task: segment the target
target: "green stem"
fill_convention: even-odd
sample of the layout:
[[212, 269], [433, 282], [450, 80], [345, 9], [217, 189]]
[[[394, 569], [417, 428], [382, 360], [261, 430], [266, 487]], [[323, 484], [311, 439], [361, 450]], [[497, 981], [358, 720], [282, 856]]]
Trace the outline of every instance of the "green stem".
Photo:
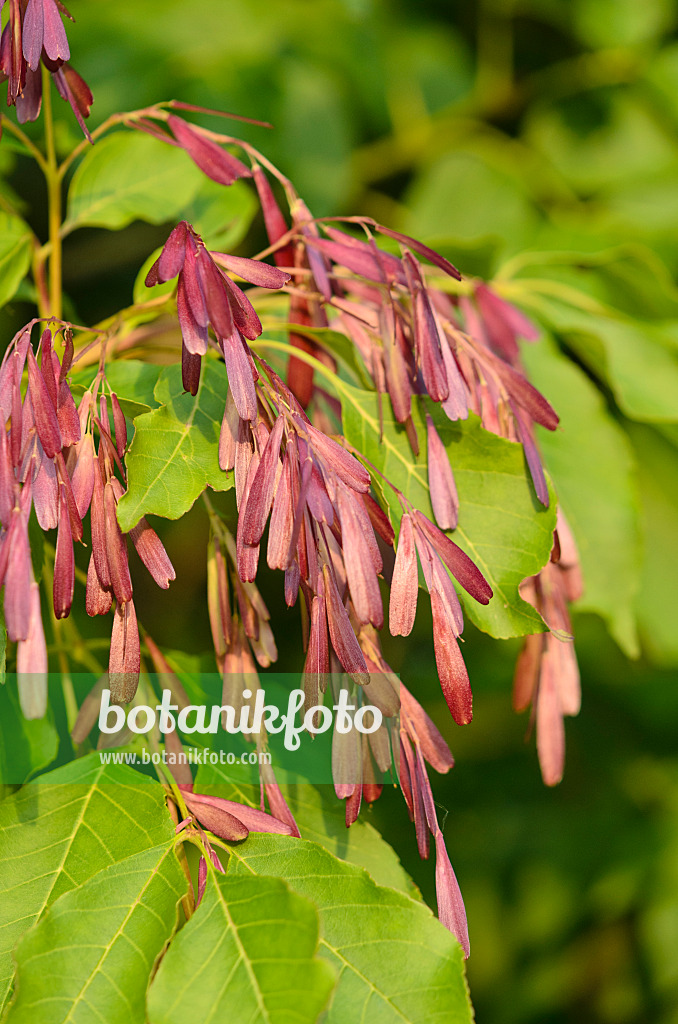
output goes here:
[[61, 180], [56, 155], [52, 106], [51, 77], [47, 69], [43, 66], [43, 108], [47, 161], [44, 169], [47, 185], [48, 197], [49, 249], [49, 286], [50, 314], [57, 319], [61, 319], [62, 307], [62, 249], [60, 232], [62, 216], [61, 189]]

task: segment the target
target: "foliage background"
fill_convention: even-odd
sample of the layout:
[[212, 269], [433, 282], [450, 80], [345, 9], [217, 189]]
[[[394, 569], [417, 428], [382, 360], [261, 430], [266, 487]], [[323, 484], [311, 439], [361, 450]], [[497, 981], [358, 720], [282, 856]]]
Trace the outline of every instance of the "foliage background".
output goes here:
[[[114, 111], [173, 97], [271, 120], [276, 131], [244, 130], [291, 177], [315, 214], [365, 212], [441, 246], [467, 272], [491, 275], [509, 258], [522, 251], [596, 254], [631, 242], [638, 262], [616, 283], [615, 302], [640, 322], [678, 323], [678, 301], [672, 287], [678, 268], [678, 6], [670, 0], [417, 0], [280, 0], [268, 6], [249, 0], [205, 0], [196, 8], [179, 0], [72, 1], [77, 24], [68, 32], [75, 64], [95, 91], [94, 124]], [[445, 833], [469, 914], [472, 953], [467, 969], [478, 1020], [501, 1024], [678, 1022], [678, 762], [676, 750], [678, 622], [678, 434], [667, 424], [632, 423], [618, 391], [602, 379], [607, 412], [623, 429], [640, 503], [626, 510], [640, 522], [640, 554], [628, 550], [628, 589], [636, 604], [642, 656], [630, 662], [594, 613], [574, 617], [584, 694], [583, 713], [569, 724], [566, 780], [553, 792], [541, 785], [533, 744], [524, 746], [526, 722], [510, 711], [510, 685], [517, 643], [490, 640], [467, 626], [465, 653], [475, 693], [475, 722], [461, 730], [448, 717], [436, 680], [430, 629], [422, 607], [410, 642], [393, 644], [385, 655], [424, 701], [451, 744], [458, 763], [451, 775], [433, 783], [438, 803], [449, 812]], [[66, 243], [66, 285], [79, 316], [100, 315], [128, 301], [139, 266], [167, 231], [137, 222], [118, 234], [84, 230]], [[210, 648], [204, 599], [205, 519], [196, 511], [163, 533], [179, 579], [167, 596], [138, 583], [147, 628], [159, 642], [197, 653]], [[403, 801], [387, 791], [371, 815], [432, 904], [433, 867], [419, 863]], [[13, 157], [3, 144], [0, 158], [17, 193], [28, 200], [41, 183], [12, 168]], [[280, 670], [297, 668], [300, 660], [296, 628], [279, 630]], [[28, 319], [19, 297], [2, 314], [3, 334]], [[284, 612], [277, 578], [266, 593], [274, 618]], [[616, 634], [627, 655], [636, 647], [631, 621]], [[250, 254], [264, 238], [257, 221], [242, 252]], [[559, 379], [539, 382], [559, 409]], [[602, 378], [578, 349], [575, 355], [588, 374]], [[77, 130], [64, 116], [61, 139]], [[606, 515], [605, 485], [596, 498]], [[578, 276], [586, 278], [587, 260], [582, 255]], [[643, 373], [631, 358], [628, 373]]]

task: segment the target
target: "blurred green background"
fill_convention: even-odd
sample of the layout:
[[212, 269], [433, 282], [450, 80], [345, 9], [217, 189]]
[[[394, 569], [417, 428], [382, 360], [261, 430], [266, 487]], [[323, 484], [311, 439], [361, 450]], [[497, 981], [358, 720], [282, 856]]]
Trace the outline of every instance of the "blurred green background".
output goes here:
[[[172, 97], [272, 121], [274, 132], [247, 126], [241, 130], [289, 175], [315, 214], [366, 213], [441, 246], [466, 272], [489, 275], [521, 251], [593, 254], [630, 242], [645, 263], [646, 281], [672, 295], [678, 263], [678, 5], [672, 0], [314, 0], [204, 0], [198, 5], [172, 0], [71, 0], [76, 23], [69, 31], [73, 61], [94, 91], [93, 125], [112, 112]], [[584, 694], [581, 716], [568, 722], [566, 780], [554, 791], [542, 787], [533, 741], [524, 744], [527, 722], [511, 713], [510, 688], [517, 643], [492, 641], [467, 626], [465, 653], [475, 693], [475, 722], [461, 730], [450, 721], [438, 690], [427, 614], [422, 606], [412, 639], [387, 645], [386, 655], [440, 724], [459, 762], [449, 777], [433, 781], [436, 800], [447, 812], [445, 838], [467, 903], [472, 949], [467, 975], [480, 1024], [678, 1024], [678, 493], [678, 432], [668, 424], [637, 426], [626, 422], [603, 381], [606, 411], [623, 427], [639, 466], [644, 556], [636, 586], [643, 655], [629, 662], [594, 614], [574, 617]], [[82, 230], [66, 243], [66, 284], [78, 312], [100, 316], [129, 302], [138, 268], [167, 231], [138, 223], [118, 233]], [[180, 579], [173, 592], [160, 594], [137, 573], [144, 623], [159, 643], [198, 652], [210, 646], [203, 592], [206, 521], [197, 509], [163, 532]], [[433, 901], [433, 864], [421, 864], [400, 794], [389, 791], [368, 815], [394, 845], [428, 901]], [[14, 191], [30, 202], [40, 182], [0, 149]], [[296, 628], [278, 630], [282, 671], [298, 669], [301, 655]], [[641, 320], [653, 316], [642, 288], [631, 280], [617, 292]], [[274, 617], [284, 615], [277, 576], [263, 584]], [[77, 139], [75, 124], [65, 114], [58, 131], [64, 148]], [[4, 314], [4, 327], [28, 317], [18, 298]], [[241, 252], [250, 254], [264, 238], [257, 220]], [[558, 381], [546, 393], [558, 409]]]

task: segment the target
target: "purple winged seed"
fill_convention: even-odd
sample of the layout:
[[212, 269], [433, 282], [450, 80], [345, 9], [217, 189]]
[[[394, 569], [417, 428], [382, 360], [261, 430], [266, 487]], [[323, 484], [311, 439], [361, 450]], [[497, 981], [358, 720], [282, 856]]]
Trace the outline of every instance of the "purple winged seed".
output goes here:
[[436, 551], [421, 531], [415, 528], [415, 543], [427, 587], [430, 593], [436, 589], [442, 601], [447, 619], [455, 635], [459, 636], [463, 630], [463, 616], [460, 603], [450, 577], [443, 565]]
[[[18, 358], [15, 353], [6, 358], [0, 367], [0, 422], [4, 425], [12, 413], [13, 397], [16, 391], [16, 370]], [[19, 392], [19, 401], [21, 400]]]
[[404, 234], [392, 230], [380, 225], [376, 225], [377, 230], [382, 234], [395, 239], [413, 250], [453, 278], [460, 281], [462, 277], [460, 273], [451, 263], [438, 253], [422, 243]]
[[338, 659], [346, 672], [360, 685], [369, 681], [365, 659], [343, 603], [339, 595], [333, 575], [328, 566], [324, 564], [323, 569], [324, 593], [326, 602], [327, 616], [331, 643]]
[[140, 669], [140, 646], [137, 620], [133, 600], [122, 605], [118, 604], [115, 611], [112, 631], [109, 661], [109, 684], [112, 701], [127, 704], [133, 699], [137, 689]]
[[410, 634], [414, 624], [416, 614], [418, 591], [418, 572], [413, 530], [411, 517], [407, 514], [402, 516], [391, 586], [389, 609], [389, 628], [392, 636], [400, 635], [405, 636]]
[[550, 404], [537, 389], [532, 386], [523, 375], [502, 361], [498, 361], [496, 367], [497, 372], [511, 398], [518, 405], [527, 412], [531, 419], [550, 430], [556, 430], [560, 418]]
[[269, 806], [275, 818], [287, 824], [290, 828], [293, 836], [301, 838], [300, 830], [288, 805], [283, 796], [272, 769], [270, 765], [262, 764], [260, 768], [260, 774]]
[[462, 895], [446, 849], [442, 833], [439, 829], [435, 835], [436, 857], [436, 867], [435, 871], [438, 913], [441, 922], [458, 940], [464, 951], [464, 959], [468, 958], [470, 954], [470, 949], [467, 920]]
[[123, 458], [127, 444], [127, 427], [125, 417], [116, 394], [111, 392], [111, 402], [113, 415], [115, 434], [115, 441], [116, 449], [120, 458]]
[[50, 330], [46, 329], [41, 335], [40, 348], [40, 366], [44, 380], [55, 410], [57, 407], [57, 382], [60, 370], [60, 366], [57, 358], [57, 364], [58, 368], [56, 374], [52, 357], [52, 335]]
[[91, 520], [92, 554], [98, 578], [102, 588], [111, 588], [111, 577], [108, 559], [106, 536], [106, 523], [104, 505], [104, 487], [101, 473], [100, 462], [97, 456], [94, 461], [94, 476], [91, 503]]
[[13, 512], [13, 521], [4, 543], [8, 545], [8, 559], [5, 574], [5, 592], [4, 611], [7, 634], [11, 641], [25, 640], [29, 634], [31, 605], [30, 586], [32, 578], [32, 571], [27, 523], [21, 513]]
[[222, 279], [225, 285], [231, 312], [235, 324], [242, 335], [249, 340], [254, 340], [260, 336], [263, 329], [259, 317], [247, 296], [227, 275], [223, 275]]
[[38, 366], [31, 346], [28, 350], [28, 363], [29, 385], [36, 429], [44, 450], [48, 458], [53, 458], [62, 449], [62, 441], [55, 408], [51, 400], [45, 380]]
[[[344, 562], [349, 589], [357, 617], [361, 623], [370, 623], [380, 630], [383, 625], [383, 609], [377, 576], [370, 551], [365, 541], [362, 526], [355, 514], [350, 496], [345, 487], [338, 487], [338, 508], [342, 533], [342, 543]], [[360, 502], [360, 497], [356, 494], [356, 500]]]
[[[157, 267], [157, 282], [166, 282], [177, 276], [183, 268], [186, 254], [186, 244], [188, 226], [186, 221], [181, 221], [171, 232], [154, 267]], [[152, 280], [151, 270], [146, 280], [146, 285], [150, 287], [149, 276]]]
[[439, 335], [428, 298], [422, 288], [416, 288], [414, 295], [414, 330], [419, 364], [426, 389], [433, 401], [441, 402], [448, 398], [449, 390]]
[[239, 178], [252, 176], [252, 172], [246, 165], [223, 149], [215, 142], [203, 135], [200, 130], [174, 115], [169, 115], [168, 124], [177, 140], [198, 167], [210, 178], [219, 184], [230, 185]]
[[54, 353], [55, 371], [57, 375], [58, 388], [57, 407], [57, 418], [64, 447], [68, 447], [78, 444], [81, 439], [81, 433], [80, 422], [76, 406], [68, 384], [65, 379], [58, 382], [58, 359]]
[[352, 728], [347, 732], [340, 732], [335, 728], [333, 732], [331, 764], [335, 793], [340, 800], [351, 796], [356, 786], [360, 785], [362, 781], [361, 737], [357, 729]]
[[510, 361], [515, 361], [519, 354], [515, 332], [504, 315], [503, 304], [485, 285], [481, 284], [476, 287], [475, 293], [476, 301], [490, 344], [494, 350]]
[[441, 348], [449, 390], [448, 396], [442, 403], [443, 410], [451, 421], [468, 418], [468, 401], [466, 385], [446, 338], [441, 337]]
[[363, 493], [354, 492], [349, 488], [352, 505], [352, 512], [357, 522], [365, 544], [369, 552], [371, 561], [377, 574], [381, 573], [383, 569], [383, 559], [377, 541], [371, 519], [364, 499], [370, 496]]
[[[266, 175], [259, 165], [255, 164], [253, 168], [253, 175], [263, 215], [267, 235], [270, 243], [274, 245], [288, 233], [288, 226], [273, 193], [270, 183]], [[294, 257], [292, 245], [288, 243], [277, 248], [273, 255], [277, 266], [282, 267], [291, 267], [294, 262]]]
[[242, 542], [247, 545], [257, 545], [260, 541], [264, 531], [273, 499], [279, 461], [279, 456], [284, 426], [284, 415], [279, 415], [262, 452], [261, 459], [251, 486], [245, 507], [239, 519], [238, 527], [242, 534]]
[[14, 505], [14, 495], [15, 479], [10, 457], [8, 438], [4, 425], [0, 423], [0, 523], [6, 531], [9, 526], [12, 509]]
[[401, 789], [407, 805], [411, 822], [414, 818], [414, 801], [407, 754], [409, 746], [409, 740], [404, 730], [401, 727], [400, 734], [400, 739], [398, 765], [399, 781]]
[[368, 471], [348, 452], [340, 445], [321, 431], [307, 423], [306, 427], [312, 446], [320, 456], [331, 468], [343, 482], [358, 492], [368, 492], [370, 485], [370, 477]]
[[187, 242], [184, 265], [182, 271], [180, 272], [185, 291], [187, 303], [198, 326], [202, 328], [207, 328], [209, 321], [209, 315], [206, 304], [206, 298], [203, 292], [200, 278], [198, 274], [198, 248], [193, 237], [190, 233], [187, 237]]
[[253, 421], [257, 418], [257, 403], [255, 385], [250, 366], [245, 349], [245, 343], [236, 328], [231, 336], [222, 339], [222, 345], [229, 383], [236, 408], [241, 419]]
[[537, 732], [537, 748], [542, 777], [545, 784], [551, 786], [558, 784], [562, 779], [565, 754], [565, 734], [563, 722], [563, 713], [559, 696], [554, 662], [552, 652], [547, 650], [543, 655], [537, 695], [536, 724]]
[[49, 60], [62, 62], [69, 59], [70, 53], [66, 33], [54, 0], [29, 0], [24, 17], [22, 39], [23, 55], [30, 69], [35, 73], [38, 69], [43, 46]]
[[415, 515], [416, 524], [426, 536], [440, 556], [454, 577], [469, 594], [482, 604], [488, 604], [493, 595], [491, 587], [474, 562], [449, 538], [443, 533], [425, 516], [417, 509]]
[[148, 524], [143, 516], [135, 527], [131, 529], [129, 535], [140, 558], [157, 584], [164, 589], [168, 589], [170, 581], [176, 579], [176, 574], [174, 568], [158, 535]]
[[234, 320], [229, 299], [229, 295], [225, 280], [205, 248], [200, 246], [196, 261], [196, 268], [209, 319], [218, 337], [226, 338], [233, 333]]
[[121, 603], [129, 602], [132, 597], [132, 585], [129, 570], [126, 540], [121, 531], [117, 521], [116, 510], [117, 502], [113, 485], [110, 480], [104, 487], [104, 508], [106, 543], [107, 554], [111, 580], [111, 585], [117, 601]]
[[525, 457], [530, 473], [538, 500], [545, 507], [549, 507], [549, 497], [548, 488], [539, 452], [535, 441], [532, 427], [514, 403], [510, 402], [509, 404], [515, 418], [518, 436], [523, 446]]
[[61, 451], [57, 456], [55, 462], [58, 480], [63, 487], [66, 500], [72, 536], [74, 541], [77, 542], [82, 541], [83, 531], [82, 519], [79, 513], [63, 453]]
[[293, 607], [296, 602], [298, 595], [300, 580], [300, 571], [297, 561], [293, 561], [285, 570], [284, 583], [284, 594], [286, 603], [288, 607]]
[[435, 657], [442, 691], [450, 711], [456, 723], [460, 725], [467, 724], [472, 720], [472, 694], [465, 665], [441, 595], [434, 589], [430, 593], [431, 601]]
[[291, 473], [291, 449], [289, 445], [284, 455], [282, 472], [274, 498], [269, 528], [267, 555], [267, 562], [270, 568], [284, 569], [287, 567], [294, 516], [292, 504]]
[[233, 399], [230, 389], [227, 395], [220, 433], [219, 442], [219, 466], [224, 471], [229, 471], [234, 468], [238, 441], [240, 420]]
[[221, 807], [198, 801], [195, 795], [184, 790], [183, 795], [186, 805], [196, 817], [203, 827], [226, 841], [239, 841], [247, 838], [249, 831], [247, 827], [238, 817]]
[[313, 249], [317, 249], [323, 254], [354, 273], [372, 280], [380, 280], [382, 276], [379, 266], [373, 254], [368, 248], [364, 250], [338, 242], [316, 237], [308, 236], [306, 244]]
[[88, 568], [85, 598], [85, 608], [88, 616], [106, 615], [112, 607], [112, 593], [110, 589], [104, 589], [101, 584], [95, 566], [94, 555], [91, 554]]
[[63, 618], [69, 615], [72, 603], [74, 590], [74, 560], [73, 543], [63, 483], [60, 488], [59, 503], [59, 518], [54, 568], [53, 591], [53, 598], [54, 614], [57, 619]]
[[24, 717], [29, 720], [41, 718], [45, 715], [47, 707], [47, 683], [48, 659], [40, 606], [39, 586], [33, 580], [30, 585], [30, 614], [28, 636], [17, 643], [17, 679], [20, 705]]
[[211, 252], [212, 259], [227, 270], [253, 285], [270, 289], [279, 289], [290, 280], [290, 274], [259, 260], [233, 256], [223, 252]]
[[47, 459], [38, 443], [38, 469], [33, 481], [33, 502], [38, 522], [43, 530], [51, 530], [57, 526], [58, 518], [58, 486], [56, 470], [53, 460]]
[[[80, 127], [89, 143], [93, 141], [84, 119], [89, 116], [91, 105], [93, 101], [92, 93], [84, 79], [68, 64], [64, 64], [55, 71], [52, 76], [60, 96], [64, 101], [68, 102]], [[36, 118], [39, 111], [39, 102], [36, 113], [32, 119]]]
[[403, 423], [411, 416], [412, 389], [407, 364], [398, 343], [391, 337], [387, 336], [384, 341], [383, 351], [386, 380], [387, 387], [395, 416], [398, 422]]
[[190, 801], [194, 806], [194, 811], [200, 820], [201, 807], [208, 806], [228, 812], [236, 818], [252, 832], [264, 832], [272, 834], [293, 835], [293, 829], [289, 824], [266, 812], [251, 806], [216, 796], [206, 794], [190, 793]]
[[459, 502], [452, 469], [447, 452], [440, 438], [430, 415], [426, 415], [428, 446], [428, 479], [432, 506], [438, 526], [443, 530], [455, 529], [457, 525]]
[[438, 829], [438, 823], [432, 793], [421, 749], [419, 744], [415, 742], [414, 749], [414, 760], [415, 778], [421, 794], [426, 823], [430, 832], [434, 835]]
[[411, 788], [412, 810], [419, 853], [422, 859], [427, 859], [430, 851], [430, 836], [427, 824], [422, 791], [419, 777], [416, 770], [416, 764], [411, 745], [406, 741], [402, 746], [402, 752], [407, 765], [407, 773]]
[[399, 689], [403, 721], [416, 731], [417, 741], [421, 747], [422, 753], [426, 761], [439, 773], [443, 774], [449, 771], [454, 765], [454, 760], [447, 744], [439, 731], [431, 719], [405, 686], [401, 683]]
[[155, 287], [160, 282], [159, 273], [160, 256], [153, 264], [152, 264], [147, 273], [144, 283], [147, 288]]
[[185, 344], [182, 344], [182, 385], [187, 392], [194, 396], [196, 395], [199, 389], [201, 369], [201, 356], [189, 352]]
[[379, 272], [374, 280], [383, 281], [385, 277], [406, 285], [406, 279], [401, 260], [396, 256], [377, 247], [376, 243], [372, 237], [369, 242], [359, 239], [340, 230], [327, 226], [325, 229], [330, 238], [344, 247], [369, 253], [377, 267]]
[[207, 354], [208, 344], [208, 329], [198, 324], [194, 317], [186, 295], [183, 273], [179, 278], [177, 290], [177, 316], [179, 323], [184, 347], [191, 356], [200, 356]]

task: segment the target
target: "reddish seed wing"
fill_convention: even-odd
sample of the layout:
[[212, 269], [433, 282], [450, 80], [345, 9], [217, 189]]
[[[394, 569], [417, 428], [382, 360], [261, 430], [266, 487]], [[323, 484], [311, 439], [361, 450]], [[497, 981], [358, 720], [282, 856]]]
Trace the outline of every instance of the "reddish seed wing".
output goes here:
[[410, 634], [415, 621], [418, 592], [418, 570], [411, 516], [405, 514], [402, 518], [391, 585], [389, 611], [389, 626], [391, 634], [406, 636]]
[[431, 590], [431, 596], [435, 657], [442, 690], [453, 718], [459, 725], [468, 724], [472, 718], [472, 694], [465, 665], [455, 636], [447, 616], [442, 598], [436, 590]]
[[428, 476], [432, 507], [439, 527], [443, 530], [455, 529], [457, 525], [459, 502], [455, 481], [447, 452], [441, 440], [430, 415], [427, 413], [428, 463]]

